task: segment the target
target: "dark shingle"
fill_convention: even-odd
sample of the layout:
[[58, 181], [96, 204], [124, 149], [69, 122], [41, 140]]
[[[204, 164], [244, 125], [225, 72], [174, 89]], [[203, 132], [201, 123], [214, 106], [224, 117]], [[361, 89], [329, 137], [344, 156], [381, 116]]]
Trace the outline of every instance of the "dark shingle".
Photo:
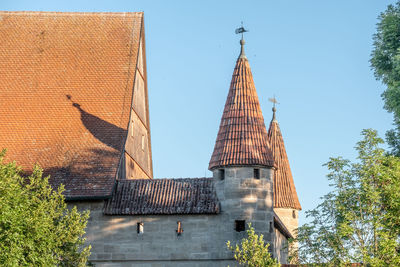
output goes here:
[[164, 179], [142, 180], [118, 180], [114, 190], [112, 198], [106, 201], [104, 208], [104, 214], [109, 215], [138, 215], [161, 214], [217, 214], [220, 210], [219, 204], [213, 183], [212, 178], [187, 178], [185, 179]]

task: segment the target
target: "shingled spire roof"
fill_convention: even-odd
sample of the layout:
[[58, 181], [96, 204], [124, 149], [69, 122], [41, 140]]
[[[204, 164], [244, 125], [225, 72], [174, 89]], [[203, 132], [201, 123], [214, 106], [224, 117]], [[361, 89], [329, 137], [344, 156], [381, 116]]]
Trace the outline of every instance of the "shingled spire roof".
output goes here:
[[246, 166], [250, 165], [274, 167], [273, 157], [267, 141], [267, 133], [257, 94], [254, 83], [249, 63], [244, 53], [244, 39], [240, 40], [241, 48], [241, 52], [237, 60], [232, 79], [228, 95], [222, 117], [213, 153], [209, 165], [210, 170], [220, 167], [235, 166]]
[[301, 208], [294, 183], [289, 163], [284, 144], [281, 132], [275, 115], [276, 109], [274, 106], [273, 111], [273, 117], [270, 124], [268, 132], [268, 141], [271, 147], [276, 167], [274, 174], [274, 208], [291, 208], [301, 210]]

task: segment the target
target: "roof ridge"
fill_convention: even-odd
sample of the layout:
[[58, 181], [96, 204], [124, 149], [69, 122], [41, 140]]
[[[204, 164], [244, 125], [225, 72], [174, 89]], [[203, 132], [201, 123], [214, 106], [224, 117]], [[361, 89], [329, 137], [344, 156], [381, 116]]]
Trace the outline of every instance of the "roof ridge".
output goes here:
[[9, 15], [25, 15], [30, 14], [47, 16], [47, 15], [68, 16], [77, 16], [75, 15], [86, 16], [103, 15], [112, 16], [128, 16], [126, 15], [142, 17], [145, 13], [143, 11], [137, 12], [71, 12], [49, 11], [0, 11], [0, 14]]

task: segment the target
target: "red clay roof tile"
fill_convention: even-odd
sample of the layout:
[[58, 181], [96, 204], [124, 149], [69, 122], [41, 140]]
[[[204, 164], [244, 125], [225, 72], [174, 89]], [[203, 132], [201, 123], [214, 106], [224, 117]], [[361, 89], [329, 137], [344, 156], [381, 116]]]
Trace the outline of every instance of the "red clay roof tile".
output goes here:
[[274, 111], [274, 116], [270, 124], [268, 132], [268, 141], [271, 146], [271, 148], [274, 158], [276, 166], [276, 169], [274, 173], [274, 199], [273, 203], [275, 208], [291, 208], [301, 210], [301, 206], [297, 194], [289, 163], [284, 144], [282, 135], [277, 121], [275, 118], [275, 109]]
[[257, 165], [270, 167], [274, 166], [273, 158], [267, 139], [267, 133], [256, 90], [254, 84], [253, 79], [248, 60], [244, 57], [238, 57], [234, 71], [228, 95], [222, 117], [214, 149], [209, 165], [210, 170], [220, 167], [251, 165]]
[[66, 190], [64, 194], [68, 197], [103, 197], [111, 194], [127, 131], [140, 35], [142, 29], [143, 13], [70, 13], [48, 12], [0, 12], [0, 148], [8, 148], [7, 157], [23, 167], [27, 172], [31, 171], [34, 163], [38, 163], [51, 177], [50, 182], [55, 186], [64, 183]]

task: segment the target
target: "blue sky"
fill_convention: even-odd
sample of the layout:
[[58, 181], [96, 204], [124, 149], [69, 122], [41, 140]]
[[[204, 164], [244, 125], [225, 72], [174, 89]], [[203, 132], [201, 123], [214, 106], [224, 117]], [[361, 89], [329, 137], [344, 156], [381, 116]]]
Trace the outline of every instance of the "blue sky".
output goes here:
[[[38, 1], [2, 0], [0, 6], [2, 10], [66, 11], [99, 12], [121, 12], [144, 11], [152, 142], [154, 173], [156, 177], [200, 177], [212, 175], [207, 169], [217, 133], [235, 62], [239, 52], [239, 36], [233, 33], [242, 20], [250, 31], [246, 36], [246, 54], [249, 60], [267, 126], [272, 116], [271, 105], [267, 100], [275, 94], [279, 102], [277, 114], [303, 210], [312, 209], [319, 201], [319, 197], [328, 192], [327, 171], [322, 165], [331, 157], [338, 156], [354, 159], [355, 155], [353, 147], [360, 138], [360, 131], [365, 128], [376, 128], [382, 136], [392, 126], [392, 116], [382, 109], [383, 103], [380, 96], [384, 88], [374, 77], [368, 62], [372, 47], [372, 35], [375, 31], [378, 16], [392, 1], [387, 0], [285, 1], [127, 1], [120, 0], [108, 1]], [[306, 221], [302, 216], [300, 222]]]

